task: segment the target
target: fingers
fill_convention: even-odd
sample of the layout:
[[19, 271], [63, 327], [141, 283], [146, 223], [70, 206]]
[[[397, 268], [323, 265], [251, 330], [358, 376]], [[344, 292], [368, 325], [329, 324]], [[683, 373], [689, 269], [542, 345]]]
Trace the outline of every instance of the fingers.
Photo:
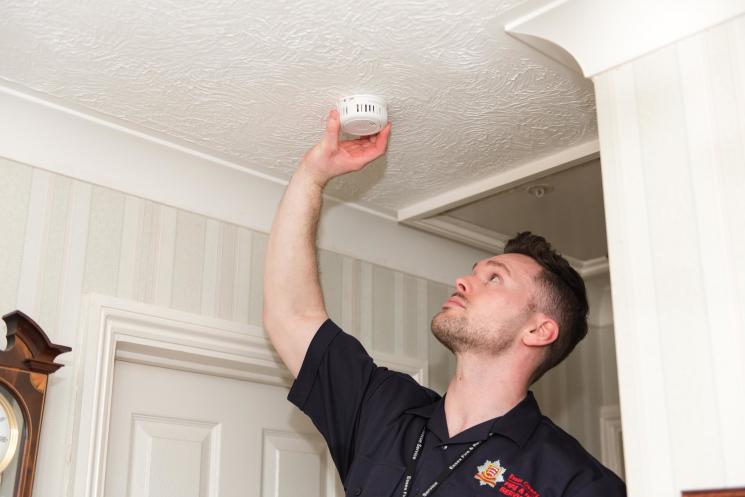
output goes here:
[[388, 139], [390, 134], [391, 128], [391, 123], [389, 123], [374, 137], [375, 139], [371, 141], [375, 146], [376, 150], [382, 155], [385, 151], [387, 147]]
[[388, 123], [385, 128], [375, 135], [364, 136], [350, 142], [349, 143], [351, 148], [372, 158], [371, 160], [381, 155], [385, 152], [392, 124]]
[[386, 149], [389, 135], [390, 135], [391, 126], [389, 123], [381, 132], [376, 135], [361, 137], [357, 139], [348, 141], [340, 142], [340, 147], [348, 156], [351, 159], [361, 167], [383, 155]]
[[327, 120], [326, 128], [323, 140], [328, 146], [335, 147], [338, 143], [340, 127], [340, 122], [338, 112], [333, 108], [329, 113]]

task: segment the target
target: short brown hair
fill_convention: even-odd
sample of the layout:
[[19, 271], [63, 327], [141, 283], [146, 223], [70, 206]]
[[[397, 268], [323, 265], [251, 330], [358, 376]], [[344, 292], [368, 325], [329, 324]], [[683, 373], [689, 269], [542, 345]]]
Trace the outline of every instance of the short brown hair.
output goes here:
[[587, 317], [589, 308], [583, 279], [564, 257], [557, 253], [544, 237], [527, 232], [521, 232], [507, 242], [503, 253], [517, 253], [529, 256], [537, 262], [543, 269], [535, 278], [540, 289], [534, 304], [557, 322], [559, 329], [558, 338], [549, 345], [544, 360], [533, 373], [531, 383], [535, 382], [546, 372], [564, 360], [575, 347], [586, 335], [588, 330]]

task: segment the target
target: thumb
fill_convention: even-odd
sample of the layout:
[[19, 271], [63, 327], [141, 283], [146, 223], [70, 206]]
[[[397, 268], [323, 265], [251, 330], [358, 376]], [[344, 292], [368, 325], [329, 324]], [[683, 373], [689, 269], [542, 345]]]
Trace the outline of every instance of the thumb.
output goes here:
[[326, 145], [332, 147], [336, 147], [338, 143], [340, 127], [340, 122], [338, 112], [335, 110], [330, 110], [327, 121], [326, 128], [323, 140]]

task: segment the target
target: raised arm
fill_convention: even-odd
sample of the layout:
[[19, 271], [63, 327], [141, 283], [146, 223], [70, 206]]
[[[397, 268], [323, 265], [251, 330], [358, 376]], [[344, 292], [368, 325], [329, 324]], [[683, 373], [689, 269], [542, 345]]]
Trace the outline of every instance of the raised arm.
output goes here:
[[264, 278], [264, 300], [263, 315], [264, 327], [277, 352], [294, 377], [298, 374], [310, 342], [319, 327], [328, 317], [323, 300], [318, 274], [315, 242], [322, 201], [322, 190], [331, 178], [347, 173], [359, 170], [385, 152], [390, 131], [390, 123], [377, 135], [339, 142], [340, 123], [337, 111], [332, 110], [329, 114], [323, 139], [305, 154], [289, 183], [277, 210], [268, 242]]

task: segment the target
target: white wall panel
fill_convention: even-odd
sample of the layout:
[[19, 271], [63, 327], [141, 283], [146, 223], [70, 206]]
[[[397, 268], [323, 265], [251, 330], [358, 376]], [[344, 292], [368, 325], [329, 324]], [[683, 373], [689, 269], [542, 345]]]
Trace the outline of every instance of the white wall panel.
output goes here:
[[394, 345], [394, 352], [399, 354], [403, 353], [404, 347], [404, 306], [407, 304], [404, 300], [404, 274], [399, 272], [394, 272], [393, 277], [393, 293], [392, 291], [394, 305], [393, 308], [393, 323]]
[[86, 251], [86, 262], [82, 293], [91, 292], [97, 292], [110, 295], [116, 295], [120, 253], [122, 246], [122, 237], [126, 195], [103, 187], [92, 186], [88, 235]]
[[342, 285], [343, 291], [341, 296], [342, 302], [340, 321], [340, 326], [349, 333], [359, 338], [361, 299], [360, 292], [361, 269], [359, 260], [344, 256], [342, 260], [343, 269], [342, 270]]
[[[627, 66], [614, 71], [613, 84], [613, 104], [609, 102], [611, 88], [606, 84], [604, 76], [595, 79], [598, 104], [598, 118], [601, 123], [601, 147], [603, 151], [603, 179], [610, 262], [614, 292], [614, 321], [619, 362], [619, 388], [626, 433], [655, 433], [653, 438], [637, 436], [624, 439], [629, 490], [633, 496], [634, 485], [645, 484], [636, 491], [669, 496], [672, 473], [669, 457], [669, 434], [664, 417], [635, 413], [624, 406], [645, 405], [644, 412], [665, 412], [665, 395], [660, 358], [661, 342], [658, 335], [652, 331], [657, 320], [657, 306], [653, 274], [653, 263], [648, 256], [651, 241], [644, 239], [635, 241], [635, 235], [649, 233], [650, 229], [642, 199], [643, 186], [636, 99], [634, 93], [633, 74]], [[620, 143], [608, 142], [609, 121], [613, 121], [618, 133], [623, 133], [624, 140]], [[626, 252], [624, 264], [619, 260], [619, 250]], [[624, 375], [620, 374], [622, 360], [626, 362]], [[653, 460], [657, 463], [651, 466], [646, 460]], [[630, 339], [632, 334], [637, 335], [635, 340]], [[635, 457], [627, 457], [631, 454], [640, 454]], [[620, 288], [628, 289], [621, 293]]]
[[393, 353], [395, 350], [395, 308], [398, 303], [394, 300], [395, 294], [395, 283], [393, 271], [374, 264], [372, 267], [372, 328], [373, 332], [372, 343], [372, 349]]
[[[436, 339], [432, 333], [428, 333], [429, 367], [430, 387], [441, 393], [445, 391], [455, 370], [455, 366], [452, 354]], [[427, 286], [427, 295], [426, 299], [427, 315], [431, 318], [440, 311], [442, 306], [454, 289], [444, 285], [430, 282]]]
[[72, 185], [70, 198], [67, 231], [65, 241], [63, 265], [59, 290], [58, 288], [60, 306], [57, 318], [56, 327], [60, 333], [55, 335], [61, 343], [74, 343], [77, 336], [77, 326], [80, 310], [80, 300], [78, 296], [82, 294], [85, 267], [87, 238], [89, 230], [90, 209], [92, 188], [90, 184], [75, 180]]
[[601, 461], [609, 468], [622, 478], [625, 478], [625, 472], [623, 455], [622, 428], [620, 407], [616, 405], [602, 407], [600, 413]]
[[[24, 252], [24, 242], [32, 183], [33, 168], [21, 167], [16, 163], [0, 158], [0, 175], [3, 179], [0, 183], [0, 231], [2, 235], [0, 239], [0, 276], [2, 280], [0, 284], [0, 309], [9, 310], [15, 307]], [[0, 343], [5, 344], [4, 333]]]
[[263, 283], [264, 269], [268, 239], [268, 235], [260, 232], [254, 232], [252, 238], [251, 259], [250, 298], [250, 304], [249, 323], [259, 326], [263, 326]]
[[602, 367], [598, 368], [601, 377], [600, 384], [600, 389], [602, 393], [602, 398], [601, 405], [610, 405], [619, 403], [619, 392], [617, 372], [617, 361], [615, 343], [614, 330], [612, 326], [605, 326], [607, 327], [596, 328], [595, 332], [598, 338], [599, 346], [598, 359], [601, 363]]
[[596, 413], [590, 421], [590, 415], [592, 408], [590, 404], [591, 398], [588, 365], [588, 353], [583, 349], [591, 347], [589, 341], [582, 341], [573, 352], [575, 360], [572, 368], [567, 361], [566, 375], [567, 381], [565, 388], [568, 397], [564, 399], [566, 406], [566, 410], [570, 426], [579, 428], [572, 431], [577, 438], [586, 440], [592, 437], [589, 428], [590, 423], [596, 427], [597, 415]]
[[201, 312], [203, 315], [216, 316], [216, 300], [218, 280], [218, 266], [220, 258], [220, 224], [217, 220], [207, 219], [206, 226], [203, 271], [202, 284], [202, 291]]
[[39, 310], [38, 301], [41, 273], [41, 263], [43, 252], [45, 236], [45, 224], [48, 206], [48, 199], [52, 174], [39, 169], [33, 169], [28, 212], [26, 219], [26, 226], [24, 232], [23, 254], [20, 269], [17, 292], [17, 307], [29, 315], [37, 316]]
[[568, 359], [547, 373], [545, 379], [547, 382], [547, 388], [544, 388], [539, 400], [541, 406], [555, 423], [569, 431], [570, 418], [568, 413], [569, 407], [567, 401], [570, 393], [568, 389], [567, 371], [572, 365]]
[[174, 274], [174, 257], [176, 238], [176, 230], [177, 210], [169, 206], [159, 206], [158, 231], [155, 259], [154, 303], [158, 305], [170, 306]]
[[343, 271], [343, 256], [324, 250], [319, 250], [318, 255], [318, 266], [320, 282], [327, 311], [331, 319], [338, 323], [341, 319], [342, 313]]
[[364, 261], [360, 262], [359, 296], [360, 308], [359, 331], [359, 338], [362, 344], [367, 347], [373, 347], [373, 265]]
[[[743, 310], [745, 270], [745, 204], [741, 195], [745, 185], [745, 107], [744, 102], [745, 16], [741, 16], [595, 77], [611, 270], [613, 281], [615, 325], [629, 495], [677, 495], [684, 489], [745, 485], [745, 428], [740, 420], [745, 418], [745, 314]], [[691, 461], [696, 461], [696, 471], [691, 471]]]
[[[701, 305], [705, 300], [701, 259], [696, 222], [686, 222], [697, 217], [687, 149], [679, 145], [687, 142], [681, 87], [671, 80], [671, 75], [678, 73], [677, 49], [673, 46], [644, 57], [633, 64], [636, 96], [639, 110], [639, 126], [646, 213], [650, 231], [650, 250], [647, 256], [651, 258], [657, 305], [657, 322], [652, 324], [662, 343], [660, 353], [667, 409], [676, 405], [681, 408], [695, 390], [698, 405], [712, 406], [716, 404], [714, 390], [707, 387], [714, 384], [710, 341], [702, 338], [701, 331], [706, 329], [706, 309]], [[713, 487], [723, 480], [723, 468], [719, 450], [721, 435], [715, 409], [689, 409], [687, 415], [668, 417], [668, 425], [671, 433], [670, 450], [675, 478], [683, 488], [689, 488], [697, 479]], [[697, 466], [702, 475], [692, 477], [689, 470], [682, 471], [695, 453], [701, 460]], [[679, 277], [681, 271], [685, 272], [685, 283]], [[695, 342], [695, 353], [690, 347]]]
[[401, 354], [413, 357], [420, 357], [421, 348], [420, 343], [421, 334], [419, 320], [421, 314], [426, 312], [419, 303], [418, 278], [407, 274], [397, 273], [397, 277], [401, 282], [399, 288], [400, 295], [396, 300], [399, 306], [400, 312], [399, 320], [401, 332], [396, 334], [401, 343], [401, 347], [397, 350]]
[[40, 265], [37, 277], [39, 282], [39, 290], [37, 294], [37, 310], [35, 314], [35, 319], [40, 326], [54, 334], [58, 330], [55, 318], [60, 306], [60, 300], [62, 296], [60, 290], [68, 229], [68, 222], [71, 197], [72, 179], [56, 175], [52, 175], [49, 182], [49, 188], [46, 200], [46, 215], [44, 221], [44, 229], [41, 241]]
[[119, 264], [118, 263], [119, 270], [117, 280], [117, 296], [125, 298], [135, 298], [136, 267], [138, 263], [137, 256], [140, 239], [140, 226], [144, 213], [145, 202], [141, 199], [133, 196], [128, 195], [125, 197], [124, 216], [122, 225], [121, 246]]
[[219, 259], [217, 285], [216, 308], [216, 316], [225, 319], [231, 319], [233, 314], [233, 310], [237, 257], [237, 226], [228, 224], [222, 224], [220, 233], [219, 244]]
[[138, 241], [135, 252], [134, 291], [134, 300], [150, 303], [154, 303], [157, 254], [159, 242], [159, 231], [160, 217], [159, 212], [161, 206], [149, 200], [144, 200], [141, 221], [138, 227]]
[[[80, 310], [80, 295], [82, 290], [89, 217], [91, 185], [67, 178], [50, 178], [46, 198], [39, 200], [45, 203], [45, 216], [40, 258], [37, 295], [38, 303], [38, 322], [54, 343], [75, 344], [77, 340], [77, 326]], [[37, 461], [37, 471], [63, 481], [66, 475], [56, 459], [56, 454], [64, 453], [71, 442], [72, 434], [70, 430], [60, 430], [48, 423], [42, 426], [43, 453], [39, 453]], [[46, 400], [45, 412], [56, 412], [60, 422], [67, 424], [72, 418], [69, 401], [72, 390], [73, 369], [66, 367], [50, 378], [50, 386]], [[60, 357], [59, 361], [66, 365], [72, 365], [75, 353]]]
[[417, 282], [416, 289], [417, 323], [415, 328], [418, 332], [417, 346], [418, 356], [422, 359], [427, 359], [429, 362], [430, 354], [429, 336], [432, 336], [431, 329], [431, 322], [433, 315], [430, 314], [430, 310], [428, 306], [428, 288], [432, 283], [420, 277]]
[[201, 304], [204, 272], [207, 265], [205, 240], [206, 236], [206, 217], [185, 211], [178, 211], [176, 225], [176, 239], [174, 256], [173, 285], [173, 290], [171, 298], [171, 304], [173, 308], [194, 313], [201, 313]]
[[252, 232], [246, 228], [238, 227], [237, 232], [236, 267], [233, 294], [233, 313], [232, 320], [243, 323], [249, 323], [250, 303], [251, 262]]
[[608, 318], [612, 317], [609, 287], [610, 283], [607, 275], [592, 277], [586, 281], [590, 310], [588, 334], [563, 363], [548, 372], [532, 387], [542, 412], [580, 441], [585, 448], [597, 458], [605, 463], [612, 462], [607, 458], [603, 458], [600, 429], [600, 413], [604, 407], [613, 406], [617, 408], [619, 403], [617, 381], [615, 370], [616, 359], [614, 346], [613, 325], [599, 326], [599, 323], [607, 323]]

